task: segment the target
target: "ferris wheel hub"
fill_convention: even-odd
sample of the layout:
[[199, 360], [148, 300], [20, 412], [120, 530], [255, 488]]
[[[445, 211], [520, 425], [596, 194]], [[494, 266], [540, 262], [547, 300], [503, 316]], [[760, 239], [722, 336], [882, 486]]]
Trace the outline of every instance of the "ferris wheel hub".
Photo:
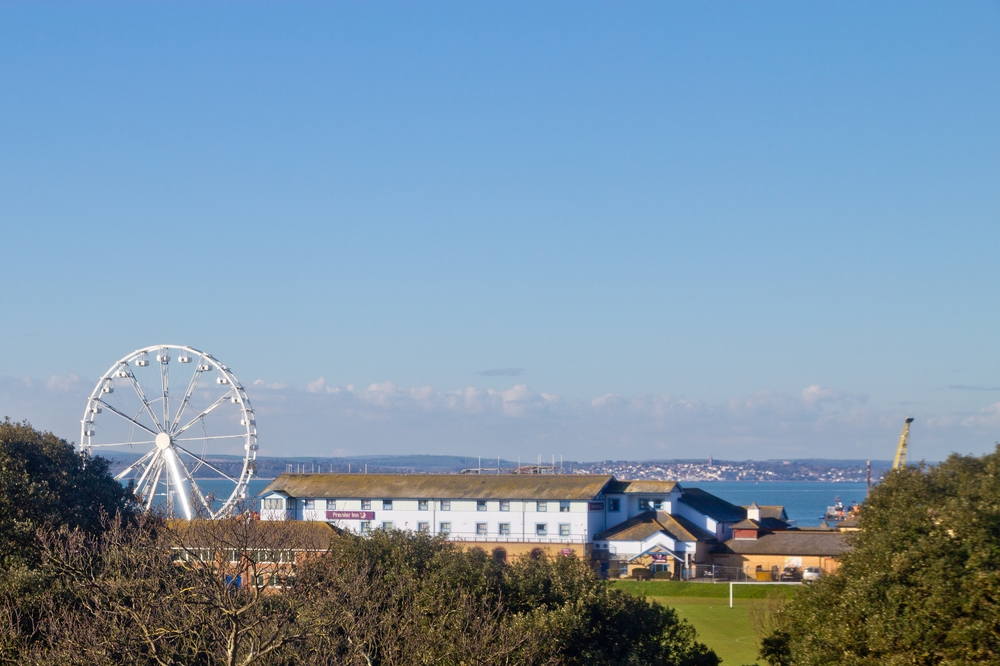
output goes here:
[[167, 433], [161, 432], [156, 435], [155, 440], [155, 444], [159, 449], [163, 450], [168, 448], [173, 443], [170, 437]]

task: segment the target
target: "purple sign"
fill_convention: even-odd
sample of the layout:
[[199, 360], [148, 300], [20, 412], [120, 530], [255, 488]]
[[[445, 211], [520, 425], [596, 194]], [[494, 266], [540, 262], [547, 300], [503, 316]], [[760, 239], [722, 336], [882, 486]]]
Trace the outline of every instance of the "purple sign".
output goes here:
[[327, 520], [374, 520], [375, 516], [375, 511], [326, 511], [326, 516]]
[[657, 563], [667, 563], [667, 554], [651, 554], [652, 562]]
[[588, 509], [591, 511], [604, 511], [604, 502], [590, 502], [588, 505]]

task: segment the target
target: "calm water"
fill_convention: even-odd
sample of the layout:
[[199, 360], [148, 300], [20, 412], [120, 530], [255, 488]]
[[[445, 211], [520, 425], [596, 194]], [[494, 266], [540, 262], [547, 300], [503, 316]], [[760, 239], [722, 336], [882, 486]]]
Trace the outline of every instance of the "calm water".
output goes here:
[[804, 482], [765, 482], [721, 481], [719, 482], [681, 482], [681, 487], [698, 487], [736, 505], [747, 505], [754, 501], [761, 505], [784, 505], [790, 519], [794, 521], [800, 526], [818, 526], [828, 506], [832, 505], [837, 497], [847, 506], [864, 500], [866, 493], [866, 482], [836, 483]]
[[[833, 504], [837, 496], [848, 506], [865, 498], [866, 483], [772, 482], [748, 482], [724, 481], [720, 482], [681, 482], [682, 487], [698, 487], [736, 505], [747, 505], [754, 501], [759, 504], [784, 505], [790, 518], [800, 526], [818, 525], [827, 507]], [[232, 491], [232, 485], [222, 481], [200, 480], [199, 487], [206, 493], [212, 492], [227, 497]], [[249, 485], [249, 496], [255, 497], [269, 484], [271, 480], [252, 479]]]

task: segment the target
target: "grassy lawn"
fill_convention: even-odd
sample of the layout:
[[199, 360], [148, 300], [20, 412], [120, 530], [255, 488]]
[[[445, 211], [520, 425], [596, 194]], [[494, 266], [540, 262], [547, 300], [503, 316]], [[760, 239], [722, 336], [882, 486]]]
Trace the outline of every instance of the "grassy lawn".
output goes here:
[[[728, 601], [729, 593], [729, 583], [697, 583], [662, 580], [644, 581], [622, 580], [611, 583], [616, 587], [641, 596], [655, 597], [681, 597], [724, 598]], [[784, 595], [790, 599], [800, 587], [796, 585], [741, 584], [733, 586], [735, 599], [766, 599], [769, 591]]]
[[750, 605], [759, 602], [754, 600], [746, 599], [735, 600], [733, 609], [728, 608], [728, 596], [726, 599], [687, 596], [683, 597], [647, 597], [652, 601], [674, 608], [680, 616], [692, 624], [698, 633], [698, 640], [716, 652], [722, 659], [725, 666], [742, 666], [746, 664], [757, 664], [758, 640], [749, 622], [748, 611]]
[[767, 597], [768, 591], [775, 591], [789, 598], [797, 592], [799, 586], [761, 585], [734, 585], [734, 608], [729, 608], [729, 584], [693, 583], [670, 581], [616, 581], [614, 586], [676, 609], [679, 615], [691, 623], [698, 632], [698, 639], [716, 652], [723, 660], [724, 666], [739, 666], [762, 663], [757, 661], [758, 639], [749, 622], [749, 607]]

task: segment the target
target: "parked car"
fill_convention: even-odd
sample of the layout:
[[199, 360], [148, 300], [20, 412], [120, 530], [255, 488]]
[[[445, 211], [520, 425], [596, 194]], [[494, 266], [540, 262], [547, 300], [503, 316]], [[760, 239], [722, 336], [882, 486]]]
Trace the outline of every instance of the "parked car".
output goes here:
[[802, 575], [802, 582], [814, 582], [820, 579], [821, 575], [821, 571], [819, 567], [806, 567]]
[[800, 576], [796, 568], [792, 567], [787, 567], [780, 573], [779, 581], [784, 582], [792, 582], [800, 580]]

